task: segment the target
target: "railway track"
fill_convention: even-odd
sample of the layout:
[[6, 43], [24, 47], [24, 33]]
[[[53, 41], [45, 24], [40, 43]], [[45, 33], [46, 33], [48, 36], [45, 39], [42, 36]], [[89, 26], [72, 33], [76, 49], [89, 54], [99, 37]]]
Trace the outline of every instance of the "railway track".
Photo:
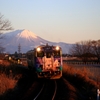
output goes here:
[[[96, 100], [96, 90], [95, 86], [93, 89], [92, 87], [94, 86], [86, 82], [86, 80], [80, 77], [77, 77], [73, 75], [74, 76], [67, 76], [66, 74], [64, 75], [63, 73], [63, 77], [57, 80], [41, 79], [37, 79], [34, 81], [33, 82], [30, 86], [29, 89], [28, 87], [25, 93], [23, 93], [24, 95], [18, 99], [14, 99], [15, 100]], [[12, 100], [13, 100], [13, 99], [9, 99]]]
[[38, 93], [35, 97], [35, 98], [32, 99], [34, 100], [54, 100], [56, 95], [57, 88], [57, 84], [55, 80], [46, 80], [46, 81], [43, 85], [39, 92]]
[[37, 100], [37, 99], [42, 92], [45, 84], [44, 83], [41, 89], [38, 94], [37, 94], [33, 100]]
[[55, 90], [53, 95], [52, 100], [54, 100], [54, 99], [56, 95], [57, 89], [57, 84], [55, 80]]
[[[63, 77], [58, 80], [38, 80], [34, 81], [31, 85], [30, 83], [30, 86], [25, 89], [23, 88], [24, 90], [20, 92], [18, 96], [20, 97], [16, 97], [16, 94], [15, 97], [8, 99], [6, 100], [96, 100], [96, 93], [94, 89], [93, 87], [93, 91], [92, 89], [91, 91], [92, 87], [88, 86], [90, 87], [85, 87], [84, 84], [86, 85], [86, 83], [85, 83], [81, 85], [81, 81], [76, 81], [76, 82], [75, 84], [75, 80], [71, 80], [71, 77], [70, 79], [65, 77]], [[89, 92], [88, 89], [88, 88], [90, 88]], [[20, 93], [23, 92], [23, 94]], [[95, 92], [95, 94], [93, 93]]]

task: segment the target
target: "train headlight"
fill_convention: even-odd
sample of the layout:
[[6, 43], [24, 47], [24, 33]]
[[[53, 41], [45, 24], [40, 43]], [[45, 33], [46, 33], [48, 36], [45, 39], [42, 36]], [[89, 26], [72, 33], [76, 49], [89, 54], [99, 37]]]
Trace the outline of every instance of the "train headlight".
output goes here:
[[60, 49], [58, 45], [56, 48], [56, 50], [59, 50]]
[[38, 47], [37, 50], [38, 52], [42, 50]]

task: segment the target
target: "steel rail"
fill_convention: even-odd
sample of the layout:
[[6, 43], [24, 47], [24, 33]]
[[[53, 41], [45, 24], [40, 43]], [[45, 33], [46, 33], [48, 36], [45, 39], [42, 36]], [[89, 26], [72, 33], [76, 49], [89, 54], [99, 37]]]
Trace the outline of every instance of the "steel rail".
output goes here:
[[44, 83], [40, 91], [33, 100], [36, 100], [38, 98], [42, 91], [44, 87]]
[[[56, 95], [57, 88], [57, 84], [55, 80], [54, 81], [54, 85], [55, 89], [54, 87], [54, 92], [51, 97], [51, 100], [54, 100]], [[45, 86], [45, 85], [44, 83], [41, 89], [38, 94], [37, 94], [33, 100], [38, 100], [39, 97], [43, 91]]]
[[57, 88], [57, 84], [55, 80], [55, 90], [53, 95], [52, 100], [54, 100], [56, 94]]

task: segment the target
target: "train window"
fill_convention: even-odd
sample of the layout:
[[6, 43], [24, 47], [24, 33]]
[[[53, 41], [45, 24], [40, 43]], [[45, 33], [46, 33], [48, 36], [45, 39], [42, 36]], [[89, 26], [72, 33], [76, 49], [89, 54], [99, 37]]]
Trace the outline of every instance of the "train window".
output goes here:
[[44, 52], [42, 50], [41, 52], [37, 52], [37, 57], [43, 57], [44, 56]]
[[46, 52], [46, 58], [50, 58], [51, 56], [51, 52]]
[[54, 57], [60, 57], [61, 56], [60, 51], [54, 51]]

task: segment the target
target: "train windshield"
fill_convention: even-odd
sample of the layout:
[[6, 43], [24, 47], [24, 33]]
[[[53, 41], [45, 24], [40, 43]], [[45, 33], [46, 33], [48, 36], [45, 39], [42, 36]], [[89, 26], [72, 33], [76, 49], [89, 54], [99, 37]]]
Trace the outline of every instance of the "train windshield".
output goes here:
[[37, 52], [37, 57], [45, 57], [43, 56], [46, 55], [46, 58], [51, 58], [52, 55], [54, 55], [54, 57], [61, 57], [61, 55], [60, 51], [54, 51], [53, 53], [51, 52], [47, 52], [44, 54], [44, 52], [42, 50], [41, 52]]
[[37, 57], [44, 57], [44, 52], [42, 51], [38, 52], [37, 53]]
[[61, 55], [60, 51], [54, 51], [54, 57], [60, 57]]
[[46, 52], [46, 58], [51, 58], [52, 52]]

